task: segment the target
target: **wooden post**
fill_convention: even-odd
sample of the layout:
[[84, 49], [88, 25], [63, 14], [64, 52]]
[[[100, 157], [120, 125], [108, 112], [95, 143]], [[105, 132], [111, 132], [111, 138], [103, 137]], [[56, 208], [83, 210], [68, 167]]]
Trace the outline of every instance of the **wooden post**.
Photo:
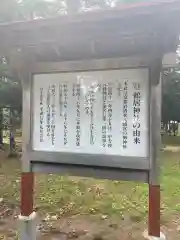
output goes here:
[[160, 185], [149, 185], [149, 227], [148, 232], [149, 230], [149, 236], [157, 237], [160, 238]]
[[21, 180], [21, 215], [24, 216], [28, 216], [32, 214], [33, 210], [33, 197], [34, 179], [34, 173], [30, 173], [32, 172], [28, 173], [22, 173]]
[[37, 239], [36, 232], [36, 222], [37, 224], [36, 218], [36, 214], [37, 213], [33, 212], [33, 197], [34, 177], [34, 173], [30, 173], [32, 172], [28, 173], [22, 173], [21, 192], [21, 214], [19, 217], [20, 223], [21, 221], [20, 235], [20, 239], [23, 240], [35, 240]]
[[3, 146], [3, 109], [4, 108], [0, 107], [0, 149], [2, 144]]

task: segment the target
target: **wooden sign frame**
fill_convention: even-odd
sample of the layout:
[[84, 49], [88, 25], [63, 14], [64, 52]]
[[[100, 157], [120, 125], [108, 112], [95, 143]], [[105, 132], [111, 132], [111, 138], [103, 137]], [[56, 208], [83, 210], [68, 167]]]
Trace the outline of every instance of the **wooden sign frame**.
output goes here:
[[[115, 180], [132, 180], [157, 183], [158, 181], [158, 172], [157, 154], [160, 136], [160, 115], [161, 108], [160, 103], [160, 71], [159, 64], [160, 60], [154, 59], [146, 56], [145, 57], [110, 59], [105, 59], [69, 62], [53, 63], [32, 63], [31, 67], [27, 66], [22, 69], [29, 69], [24, 72], [23, 87], [23, 168], [23, 172], [41, 172], [66, 174], [90, 177], [103, 178]], [[46, 73], [68, 72], [77, 71], [102, 70], [119, 69], [127, 69], [131, 68], [149, 68], [149, 109], [148, 113], [149, 123], [149, 155], [147, 159], [135, 157], [113, 157], [111, 162], [108, 155], [77, 154], [50, 152], [41, 152], [32, 150], [32, 116], [33, 112], [32, 105], [32, 82], [33, 74]], [[158, 62], [158, 65], [153, 64]]]

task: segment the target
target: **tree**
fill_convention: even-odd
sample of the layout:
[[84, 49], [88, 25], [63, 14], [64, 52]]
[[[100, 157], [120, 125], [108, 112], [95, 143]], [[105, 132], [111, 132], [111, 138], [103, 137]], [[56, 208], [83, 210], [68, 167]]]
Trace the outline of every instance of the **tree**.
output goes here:
[[[180, 70], [179, 72], [180, 67], [178, 64], [177, 68], [171, 68], [170, 72], [169, 70], [168, 72], [166, 68], [163, 75], [162, 92], [162, 120], [166, 127], [170, 122], [171, 121], [173, 121], [172, 130], [174, 129], [175, 130], [175, 121], [180, 122]], [[175, 135], [175, 131], [174, 130], [174, 133]]]
[[51, 1], [45, 0], [22, 0], [19, 4], [19, 8], [22, 15], [24, 19], [28, 20], [28, 19], [32, 20], [33, 19], [41, 18], [54, 17], [62, 13], [65, 8], [65, 2], [62, 0], [58, 1], [58, 0]]
[[[76, 13], [80, 11], [84, 11], [98, 9], [103, 9], [109, 7], [116, 6], [124, 4], [133, 4], [143, 2], [152, 2], [149, 0], [0, 0], [0, 23], [4, 22], [8, 22], [41, 18], [55, 17], [61, 14], [71, 14]], [[16, 77], [11, 75], [8, 65], [8, 60], [5, 55], [0, 58], [0, 106], [4, 105], [5, 106], [18, 107], [20, 113], [22, 104], [21, 100], [22, 92], [20, 83], [17, 81]], [[179, 95], [180, 91], [179, 87], [180, 83], [180, 74], [177, 70], [165, 77], [163, 81], [163, 94], [162, 117], [163, 121], [167, 122], [171, 120], [180, 120], [179, 112]], [[1, 118], [0, 116], [0, 133], [1, 131]]]
[[[44, 18], [57, 16], [63, 12], [66, 6], [64, 1], [58, 0], [53, 1], [43, 0], [0, 0], [1, 5], [0, 10], [0, 23], [5, 22], [9, 22], [23, 20], [30, 20], [38, 18]], [[20, 115], [22, 104], [22, 90], [21, 86], [20, 81], [17, 81], [16, 77], [11, 75], [9, 70], [8, 59], [6, 56], [1, 56], [0, 59], [0, 144], [2, 144], [2, 107], [10, 107], [13, 111], [11, 111], [11, 116], [14, 115], [14, 111], [15, 109]], [[14, 143], [10, 145], [14, 147]], [[11, 132], [11, 139], [13, 139]]]
[[86, 0], [84, 1], [86, 8], [96, 8], [94, 9], [99, 8], [106, 8], [108, 5], [109, 1], [103, 0]]
[[[5, 77], [1, 77], [0, 80], [0, 145], [4, 144], [3, 143], [3, 132], [2, 134], [3, 126], [3, 118], [2, 109], [7, 107], [10, 108], [11, 112], [12, 119], [13, 119], [14, 113], [15, 110], [19, 115], [20, 117], [22, 106], [22, 89], [20, 83], [21, 82], [16, 81], [13, 79], [9, 79]], [[11, 132], [13, 132], [13, 128], [12, 128], [11, 127]], [[13, 127], [13, 124], [12, 126]], [[13, 145], [14, 147], [14, 144]]]

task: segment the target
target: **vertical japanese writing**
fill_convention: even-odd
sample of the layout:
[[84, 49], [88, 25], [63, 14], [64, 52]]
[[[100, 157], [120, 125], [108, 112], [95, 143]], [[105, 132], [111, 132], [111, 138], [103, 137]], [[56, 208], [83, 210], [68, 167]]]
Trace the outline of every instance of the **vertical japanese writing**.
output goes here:
[[140, 134], [141, 136], [140, 129], [140, 114], [141, 100], [140, 83], [133, 83], [133, 90], [134, 88], [133, 97], [133, 143], [136, 144], [140, 144]]
[[64, 84], [63, 87], [64, 103], [63, 106], [64, 104], [64, 145], [66, 146], [68, 143], [68, 123], [67, 112], [68, 104], [67, 106], [68, 94], [68, 89], [67, 84]]
[[89, 91], [85, 94], [84, 99], [84, 104], [86, 116], [87, 114], [89, 117], [90, 111], [90, 96]]
[[76, 97], [76, 84], [73, 84], [72, 93], [73, 98], [75, 95]]
[[40, 142], [43, 142], [44, 140], [44, 130], [43, 126], [44, 120], [44, 115], [43, 100], [43, 93], [44, 89], [42, 88], [40, 88]]
[[52, 99], [51, 108], [51, 141], [53, 146], [55, 143], [55, 130], [56, 126], [55, 119], [56, 112], [55, 107], [55, 99], [56, 93], [55, 86], [54, 83], [51, 87], [51, 95]]
[[64, 115], [63, 114], [63, 100], [62, 97], [63, 99], [62, 93], [63, 89], [62, 91], [62, 84], [59, 84], [59, 108], [60, 116]]
[[77, 98], [76, 105], [76, 146], [80, 146], [80, 137], [81, 133], [80, 118], [80, 94], [81, 96], [80, 84], [77, 84], [76, 87], [76, 100]]
[[32, 125], [33, 123], [32, 142], [32, 147], [34, 151], [72, 153], [92, 155], [99, 155], [139, 157], [144, 157], [148, 156], [148, 133], [149, 129], [148, 120], [148, 69], [124, 69], [118, 70], [96, 71], [66, 72], [49, 75], [39, 74], [34, 75], [32, 90], [34, 94], [32, 104], [33, 108]]
[[122, 127], [123, 131], [122, 130], [123, 134], [123, 149], [126, 149], [127, 148], [128, 138], [127, 133], [128, 113], [128, 80], [126, 80], [124, 81], [123, 96], [123, 123]]
[[95, 102], [94, 90], [92, 86], [90, 93], [90, 144], [93, 145], [94, 145], [95, 139], [94, 133], [95, 129], [94, 120], [94, 100]]
[[107, 110], [108, 114], [108, 127], [107, 125], [108, 133], [108, 147], [111, 148], [112, 148], [112, 112], [113, 114], [112, 107], [112, 85], [110, 84], [108, 84], [108, 92], [107, 90], [108, 96], [108, 112]]
[[105, 147], [106, 147], [107, 141], [107, 127], [106, 123], [107, 119], [107, 84], [103, 84], [102, 93], [103, 105], [103, 109], [102, 113], [103, 111], [102, 118], [103, 116], [102, 132], [102, 146]]
[[95, 97], [94, 86], [91, 86], [88, 90], [86, 94], [85, 93], [84, 102], [85, 112], [88, 117], [90, 118], [89, 131], [90, 135], [89, 133], [89, 141], [90, 145], [94, 145], [95, 141], [95, 131], [94, 114], [94, 109]]
[[46, 126], [47, 136], [49, 139], [51, 131], [50, 124], [51, 126], [50, 119], [51, 119], [50, 112], [51, 107], [50, 104], [51, 87], [49, 85], [47, 92], [46, 107]]

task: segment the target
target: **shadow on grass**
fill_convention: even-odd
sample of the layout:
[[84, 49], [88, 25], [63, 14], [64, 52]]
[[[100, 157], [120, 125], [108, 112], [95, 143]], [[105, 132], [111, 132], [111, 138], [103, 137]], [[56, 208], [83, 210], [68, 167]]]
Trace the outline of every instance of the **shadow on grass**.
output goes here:
[[164, 145], [179, 146], [180, 146], [180, 136], [173, 136], [163, 135], [162, 138], [162, 144]]

